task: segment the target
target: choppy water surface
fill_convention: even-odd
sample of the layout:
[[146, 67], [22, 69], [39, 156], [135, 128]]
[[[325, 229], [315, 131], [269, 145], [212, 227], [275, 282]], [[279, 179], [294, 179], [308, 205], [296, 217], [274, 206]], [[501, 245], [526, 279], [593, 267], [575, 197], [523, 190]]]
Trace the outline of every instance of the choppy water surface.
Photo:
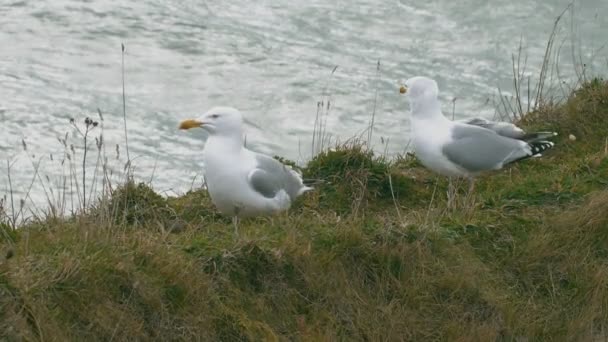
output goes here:
[[[455, 1], [373, 1], [369, 0], [307, 1], [243, 1], [85, 0], [3, 0], [0, 5], [0, 161], [12, 161], [11, 184], [21, 197], [34, 178], [34, 165], [40, 161], [40, 180], [33, 183], [32, 198], [44, 199], [42, 183], [54, 184], [59, 174], [65, 174], [69, 163], [60, 164], [65, 146], [57, 139], [66, 137], [81, 159], [81, 143], [69, 122], [70, 116], [80, 122], [87, 116], [97, 119], [98, 107], [104, 114], [104, 137], [109, 160], [119, 170], [125, 159], [121, 88], [121, 42], [126, 45], [125, 63], [129, 148], [139, 178], [151, 178], [159, 191], [182, 191], [190, 187], [193, 176], [200, 172], [203, 132], [178, 132], [175, 127], [180, 119], [197, 115], [214, 105], [232, 105], [242, 110], [248, 119], [248, 144], [258, 150], [302, 161], [310, 157], [314, 118], [325, 88], [332, 104], [326, 131], [344, 140], [364, 130], [369, 120], [377, 90], [374, 147], [385, 150], [380, 138], [389, 138], [388, 152], [401, 152], [408, 141], [407, 105], [397, 93], [398, 82], [414, 75], [430, 75], [439, 81], [446, 112], [453, 110], [451, 100], [456, 97], [455, 116], [476, 114], [491, 116], [495, 111], [491, 100], [499, 89], [512, 90], [511, 57], [522, 40], [528, 59], [528, 73], [537, 73], [554, 20], [567, 5], [569, 0]], [[571, 55], [580, 56], [591, 73], [607, 71], [604, 28], [608, 27], [608, 2], [601, 0], [580, 0], [564, 18], [555, 47], [562, 47], [562, 74], [572, 74]], [[0, 193], [7, 192], [8, 179], [4, 165], [0, 174]], [[94, 166], [97, 154], [92, 151], [89, 162]], [[116, 161], [116, 144], [120, 144], [119, 157]], [[23, 152], [22, 139], [26, 142], [27, 152]]]

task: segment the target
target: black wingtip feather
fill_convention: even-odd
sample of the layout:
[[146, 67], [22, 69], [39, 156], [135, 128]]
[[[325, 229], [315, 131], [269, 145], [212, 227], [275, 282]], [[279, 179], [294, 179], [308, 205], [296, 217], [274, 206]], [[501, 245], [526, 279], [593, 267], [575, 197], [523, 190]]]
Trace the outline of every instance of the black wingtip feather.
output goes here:
[[531, 148], [532, 151], [532, 155], [537, 155], [542, 153], [545, 151], [554, 147], [554, 143], [549, 141], [540, 141], [536, 142], [533, 142], [529, 144]]
[[529, 142], [528, 145], [529, 146], [531, 150], [531, 154], [527, 155], [524, 156], [518, 159], [512, 161], [509, 163], [512, 163], [523, 160], [533, 157], [540, 157], [543, 152], [554, 147], [554, 143], [549, 141], [544, 140], [542, 141]]

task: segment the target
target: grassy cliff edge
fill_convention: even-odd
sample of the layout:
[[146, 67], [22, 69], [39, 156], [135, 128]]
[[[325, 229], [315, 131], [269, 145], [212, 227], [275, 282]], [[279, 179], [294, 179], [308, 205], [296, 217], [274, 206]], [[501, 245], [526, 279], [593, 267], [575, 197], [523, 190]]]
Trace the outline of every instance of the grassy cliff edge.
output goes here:
[[242, 221], [238, 240], [234, 238], [229, 219], [218, 216], [204, 191], [194, 191], [177, 198], [163, 198], [143, 184], [127, 183], [87, 213], [67, 218], [51, 218], [14, 230], [5, 222], [0, 225], [0, 340], [29, 340], [291, 340], [596, 340], [608, 338], [608, 82], [596, 78], [575, 91], [564, 104], [544, 106], [521, 120], [524, 127], [559, 131], [556, 148], [541, 158], [534, 158], [478, 179], [474, 204], [461, 204], [462, 210], [446, 209], [446, 180], [427, 172], [410, 154], [390, 161], [375, 155], [364, 146], [353, 142], [319, 154], [302, 170], [306, 178], [323, 180], [288, 212], [272, 217]]

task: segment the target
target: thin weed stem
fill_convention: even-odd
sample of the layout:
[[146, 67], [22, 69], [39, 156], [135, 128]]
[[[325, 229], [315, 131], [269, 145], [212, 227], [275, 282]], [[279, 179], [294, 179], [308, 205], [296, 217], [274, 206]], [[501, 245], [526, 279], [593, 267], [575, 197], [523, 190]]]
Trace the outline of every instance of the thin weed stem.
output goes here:
[[376, 76], [376, 86], [374, 94], [374, 98], [371, 117], [369, 127], [368, 135], [368, 139], [367, 140], [369, 145], [371, 146], [374, 127], [375, 123], [375, 119], [377, 107], [378, 92], [380, 76], [380, 60], [377, 61]]
[[402, 223], [404, 222], [398, 205], [395, 195], [393, 186], [392, 177], [389, 171], [388, 176], [389, 184], [391, 192], [392, 199], [400, 222]]
[[[335, 73], [338, 68], [338, 64], [332, 70], [325, 82], [322, 92], [322, 100], [317, 102], [317, 108], [313, 130], [313, 136], [311, 150], [311, 157], [319, 153], [324, 149], [324, 145], [326, 141], [326, 133], [327, 121], [331, 107], [331, 103], [328, 92], [329, 84]], [[328, 105], [324, 105], [326, 101]], [[325, 116], [323, 114], [325, 110]]]
[[9, 186], [9, 190], [11, 209], [11, 217], [10, 222], [12, 230], [16, 229], [16, 223], [15, 212], [16, 214], [14, 203], [14, 193], [11, 176], [11, 168], [12, 166], [9, 160], [7, 160], [7, 175]]

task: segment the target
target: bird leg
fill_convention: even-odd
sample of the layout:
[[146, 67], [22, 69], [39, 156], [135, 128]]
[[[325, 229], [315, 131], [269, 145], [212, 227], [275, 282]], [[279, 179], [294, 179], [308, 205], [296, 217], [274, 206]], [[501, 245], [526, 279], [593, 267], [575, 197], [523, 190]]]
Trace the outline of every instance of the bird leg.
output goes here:
[[238, 231], [238, 215], [240, 211], [240, 207], [236, 206], [234, 208], [234, 214], [233, 218], [234, 232], [236, 237], [238, 237], [239, 236]]
[[[475, 184], [475, 180], [473, 177], [469, 177], [471, 178], [468, 178], [469, 183], [469, 187], [467, 195], [465, 200], [466, 205], [468, 206], [470, 201], [473, 202], [471, 200], [473, 197], [473, 193]], [[473, 204], [475, 203], [470, 203], [472, 208]]]
[[234, 233], [237, 238], [239, 234], [238, 233], [238, 216], [234, 215], [232, 219], [234, 227]]
[[451, 209], [452, 208], [455, 197], [455, 187], [453, 183], [452, 177], [448, 177], [448, 181], [447, 200], [447, 205], [448, 209]]

